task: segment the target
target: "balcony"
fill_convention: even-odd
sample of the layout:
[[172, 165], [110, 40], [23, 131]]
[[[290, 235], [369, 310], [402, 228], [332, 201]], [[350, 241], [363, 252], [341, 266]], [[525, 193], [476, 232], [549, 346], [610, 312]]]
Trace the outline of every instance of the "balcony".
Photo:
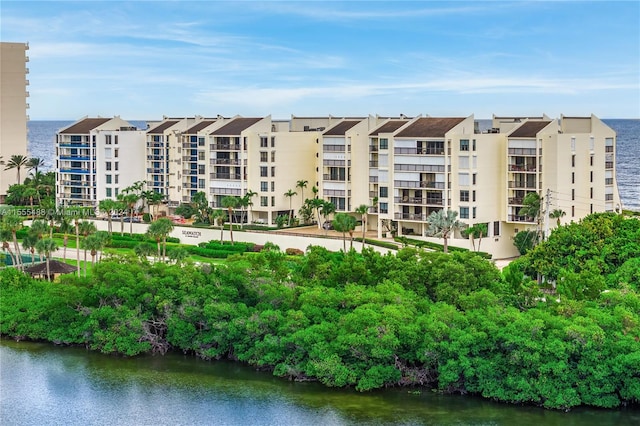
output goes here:
[[323, 145], [323, 151], [326, 152], [345, 152], [345, 145]]
[[[91, 171], [89, 169], [83, 168], [62, 168], [58, 171], [61, 173], [80, 174], [89, 174]], [[95, 170], [93, 170], [93, 173], [95, 173]]]
[[68, 193], [66, 194], [61, 194], [61, 198], [67, 199], [82, 200], [90, 200], [90, 196], [87, 194], [80, 194], [74, 193], [70, 194]]
[[165, 148], [165, 143], [163, 142], [147, 142], [147, 147], [160, 148]]
[[68, 186], [85, 187], [89, 187], [91, 186], [91, 182], [87, 181], [75, 180], [65, 180], [61, 182], [63, 186]]
[[422, 221], [426, 221], [428, 215], [424, 214], [404, 213], [395, 213], [393, 217], [397, 220], [401, 220]]
[[219, 144], [210, 144], [210, 150], [213, 151], [236, 151], [241, 149], [241, 145], [239, 143], [237, 144], [223, 144], [217, 143]]
[[532, 189], [536, 189], [536, 183], [534, 182], [514, 181], [509, 181], [508, 183], [508, 187], [511, 188]]
[[377, 161], [369, 161], [369, 167], [373, 167], [374, 168], [378, 167], [379, 162]]
[[523, 205], [523, 197], [513, 197], [508, 199], [508, 204], [511, 205]]
[[328, 174], [323, 174], [323, 180], [326, 181], [333, 181], [342, 182], [346, 181], [345, 176], [339, 176]]
[[514, 156], [535, 156], [537, 155], [536, 150], [535, 148], [508, 148], [508, 154]]
[[90, 148], [90, 143], [88, 142], [60, 142], [58, 147], [65, 148]]
[[374, 145], [370, 145], [369, 147], [369, 151], [372, 152], [378, 152], [378, 146]]
[[236, 165], [236, 166], [240, 165], [240, 159], [233, 159], [221, 158], [215, 159], [215, 158], [210, 160], [210, 165]]
[[160, 155], [147, 155], [147, 160], [154, 161], [164, 161], [165, 157]]
[[147, 168], [147, 173], [154, 174], [163, 174], [165, 173], [165, 169], [161, 168]]
[[69, 155], [60, 155], [59, 158], [60, 160], [75, 161], [89, 161], [93, 159], [95, 162], [96, 157], [85, 156]]
[[535, 223], [535, 221], [531, 218], [526, 216], [520, 215], [508, 215], [508, 221], [513, 222], [520, 222]]
[[442, 198], [416, 197], [395, 197], [394, 199], [395, 203], [402, 204], [425, 205], [433, 205], [440, 206], [444, 205], [444, 201]]
[[369, 182], [372, 183], [377, 183], [378, 181], [378, 176], [369, 176]]
[[441, 189], [445, 189], [445, 182], [422, 181], [418, 182], [419, 181], [414, 181], [394, 180], [394, 187], [401, 188], [422, 188]]
[[518, 172], [536, 172], [537, 170], [536, 166], [535, 165], [515, 164], [509, 164], [509, 171]]
[[157, 181], [147, 181], [147, 186], [157, 188], [162, 188], [169, 185], [167, 184], [169, 183], [165, 184], [165, 182]]
[[397, 171], [423, 172], [440, 173], [445, 172], [445, 165], [437, 165], [405, 164], [400, 164], [396, 163], [394, 166], [394, 170]]
[[445, 154], [444, 148], [405, 148], [396, 147], [394, 150], [394, 154], [399, 155], [436, 155], [440, 156]]
[[214, 179], [233, 180], [238, 180], [242, 179], [240, 174], [222, 173], [211, 173], [210, 175], [210, 179]]

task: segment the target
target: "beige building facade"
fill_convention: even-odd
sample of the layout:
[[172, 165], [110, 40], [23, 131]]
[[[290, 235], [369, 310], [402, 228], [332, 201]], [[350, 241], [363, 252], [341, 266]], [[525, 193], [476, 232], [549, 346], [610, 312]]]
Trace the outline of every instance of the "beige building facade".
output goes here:
[[[29, 82], [27, 78], [29, 71], [28, 66], [29, 58], [26, 54], [30, 46], [26, 43], [18, 43], [0, 42], [0, 204], [3, 203], [9, 186], [17, 183], [17, 171], [13, 169], [5, 170], [6, 166], [12, 155], [20, 155], [27, 156], [27, 124], [28, 118], [27, 111], [30, 106], [27, 102], [29, 95], [28, 88]], [[27, 175], [26, 170], [21, 169], [21, 181]]]

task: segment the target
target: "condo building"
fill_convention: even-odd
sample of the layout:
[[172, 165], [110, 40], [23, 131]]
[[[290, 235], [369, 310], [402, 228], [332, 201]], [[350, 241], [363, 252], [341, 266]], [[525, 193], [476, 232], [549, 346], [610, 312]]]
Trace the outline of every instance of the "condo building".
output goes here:
[[[27, 156], [27, 123], [29, 119], [27, 112], [29, 106], [27, 102], [29, 95], [28, 89], [29, 81], [27, 77], [30, 70], [27, 66], [29, 59], [26, 53], [29, 49], [29, 45], [25, 43], [0, 42], [0, 175], [0, 204], [4, 203], [9, 186], [18, 183], [16, 169], [5, 169], [13, 155]], [[24, 167], [22, 167], [20, 180], [23, 180], [27, 173]]]
[[[554, 227], [557, 221], [548, 219], [548, 211], [562, 210], [561, 224], [577, 220], [593, 212], [620, 211], [621, 205], [615, 180], [615, 132], [596, 117], [493, 117], [489, 128], [483, 129], [473, 115], [462, 117], [400, 117], [292, 117], [286, 121], [267, 117], [164, 118], [144, 131], [136, 130], [118, 117], [111, 119], [83, 119], [57, 134], [58, 201], [64, 204], [96, 205], [103, 198], [115, 198], [121, 190], [139, 179], [164, 196], [165, 210], [170, 215], [179, 204], [190, 202], [197, 192], [205, 192], [210, 207], [223, 208], [223, 197], [249, 197], [249, 204], [234, 210], [234, 221], [273, 224], [278, 216], [296, 215], [306, 198], [319, 197], [334, 204], [337, 212], [354, 212], [359, 205], [368, 205], [367, 227], [379, 236], [404, 235], [422, 239], [429, 237], [428, 215], [439, 210], [454, 210], [465, 225], [486, 224], [488, 231], [481, 248], [500, 258], [518, 254], [511, 241], [517, 232], [539, 226]], [[538, 219], [522, 214], [525, 198], [530, 191], [541, 195], [544, 214]], [[458, 233], [449, 244], [470, 248], [471, 242]]]
[[144, 180], [146, 175], [143, 168], [145, 131], [139, 129], [117, 116], [113, 118], [84, 118], [59, 131], [56, 136], [55, 146], [56, 154], [56, 204], [64, 206], [72, 205], [96, 207], [100, 200], [111, 198], [115, 199], [122, 190], [136, 182]]

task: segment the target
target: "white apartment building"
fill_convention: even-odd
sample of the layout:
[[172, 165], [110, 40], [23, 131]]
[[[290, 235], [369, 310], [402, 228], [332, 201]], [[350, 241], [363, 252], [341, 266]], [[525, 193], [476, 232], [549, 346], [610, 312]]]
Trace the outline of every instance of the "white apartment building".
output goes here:
[[[27, 88], [29, 84], [27, 77], [29, 70], [27, 66], [29, 59], [26, 53], [29, 48], [28, 43], [18, 43], [0, 42], [0, 205], [4, 202], [9, 186], [17, 183], [17, 173], [15, 169], [5, 170], [6, 166], [12, 155], [20, 155], [27, 156], [27, 123], [28, 119], [27, 110], [29, 106], [26, 99], [30, 96]], [[26, 170], [21, 169], [21, 181], [27, 175]]]
[[84, 118], [59, 131], [56, 135], [55, 147], [56, 151], [56, 201], [58, 205], [74, 205], [96, 207], [100, 200], [110, 198], [115, 199], [123, 189], [145, 178], [145, 173], [142, 167], [145, 151], [145, 131], [139, 129], [117, 116], [113, 118]]

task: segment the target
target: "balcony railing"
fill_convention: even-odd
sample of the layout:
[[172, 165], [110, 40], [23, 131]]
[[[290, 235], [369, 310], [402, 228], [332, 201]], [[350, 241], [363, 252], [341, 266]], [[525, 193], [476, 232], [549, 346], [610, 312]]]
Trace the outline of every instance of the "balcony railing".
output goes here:
[[378, 167], [379, 162], [377, 161], [369, 161], [369, 167]]
[[508, 215], [508, 220], [512, 222], [522, 222], [535, 223], [534, 219], [526, 216], [520, 215]]
[[62, 181], [62, 186], [78, 186], [87, 187], [91, 186], [91, 182], [86, 181], [74, 180], [66, 180]]
[[345, 145], [323, 145], [323, 151], [326, 152], [345, 152]]
[[513, 181], [512, 181], [509, 181], [509, 188], [518, 188], [531, 189], [535, 189], [536, 187], [536, 183], [534, 182]]
[[182, 159], [183, 161], [188, 162], [196, 162], [198, 161], [198, 157], [196, 156], [183, 156]]
[[147, 147], [161, 148], [165, 148], [165, 143], [163, 142], [147, 142]]
[[61, 142], [60, 144], [59, 142], [59, 147], [64, 148], [89, 148], [91, 143], [87, 142]]
[[444, 205], [444, 200], [441, 198], [417, 197], [395, 197], [394, 199], [395, 203], [402, 204], [426, 205], [435, 205], [440, 206]]
[[522, 172], [536, 172], [537, 170], [536, 166], [534, 165], [509, 164], [509, 171]]
[[342, 177], [328, 174], [323, 174], [323, 180], [328, 181], [334, 181], [343, 182], [347, 179], [343, 176]]
[[215, 158], [210, 160], [210, 165], [240, 165], [240, 159], [235, 159], [219, 158], [217, 159]]
[[164, 161], [165, 157], [160, 155], [147, 155], [147, 160]]
[[444, 148], [408, 148], [396, 147], [393, 152], [397, 155], [444, 155]]
[[234, 180], [238, 180], [242, 179], [240, 174], [222, 173], [211, 173], [210, 175], [210, 179], [217, 179]]
[[87, 155], [80, 156], [76, 155], [60, 155], [59, 158], [60, 160], [75, 161], [85, 161], [96, 160], [96, 156], [92, 157]]
[[147, 186], [158, 188], [162, 188], [163, 187], [168, 186], [168, 181], [167, 183], [158, 181], [147, 181]]
[[525, 156], [536, 156], [536, 149], [534, 148], [508, 148], [508, 155]]
[[605, 185], [613, 185], [614, 179], [612, 178], [605, 178]]
[[445, 165], [432, 165], [410, 164], [394, 164], [394, 170], [397, 171], [430, 172], [445, 172]]
[[[82, 174], [86, 174], [90, 173], [90, 170], [85, 168], [60, 168], [60, 173]], [[93, 170], [93, 173], [95, 173], [95, 170]]]
[[614, 151], [614, 147], [612, 146], [605, 146], [605, 152], [608, 153], [613, 153]]
[[374, 145], [369, 145], [369, 151], [372, 152], [378, 152], [378, 146]]
[[426, 221], [428, 215], [424, 214], [402, 213], [395, 213], [394, 216], [396, 220], [401, 220], [422, 221]]
[[394, 186], [400, 188], [424, 188], [441, 189], [445, 189], [445, 182], [422, 181], [420, 182], [416, 181], [394, 180]]
[[523, 197], [513, 197], [508, 199], [508, 204], [511, 205], [523, 205]]
[[242, 149], [240, 144], [210, 144], [210, 150], [213, 151], [234, 151]]
[[605, 162], [605, 169], [613, 169], [614, 163], [612, 162]]
[[165, 173], [165, 169], [161, 168], [147, 168], [147, 173], [156, 174], [163, 174]]
[[378, 176], [369, 176], [369, 182], [372, 183], [377, 183], [378, 181]]

